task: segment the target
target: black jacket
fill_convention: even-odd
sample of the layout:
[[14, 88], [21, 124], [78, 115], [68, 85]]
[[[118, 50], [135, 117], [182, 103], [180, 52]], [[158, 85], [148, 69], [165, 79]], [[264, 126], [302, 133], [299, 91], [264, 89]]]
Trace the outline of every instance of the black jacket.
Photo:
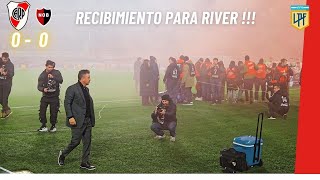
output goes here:
[[[66, 91], [65, 96], [64, 104], [66, 115], [66, 124], [68, 127], [75, 128], [81, 128], [84, 122], [86, 113], [86, 103], [85, 98], [83, 92], [79, 83], [75, 83], [75, 84], [68, 87]], [[95, 125], [95, 121], [94, 106], [92, 98], [89, 93], [90, 99], [90, 110], [91, 114], [90, 117], [92, 127], [96, 126]], [[76, 121], [76, 125], [75, 127], [70, 125], [69, 120], [70, 117], [73, 117]]]
[[[177, 107], [176, 109], [176, 104], [174, 104], [172, 100], [170, 100], [169, 105], [169, 106], [165, 108], [166, 110], [166, 112], [164, 116], [164, 122], [165, 124], [170, 122], [174, 121], [176, 122], [177, 120], [176, 115]], [[154, 111], [151, 115], [151, 117], [153, 121], [154, 122], [158, 122], [157, 117], [157, 115]], [[161, 103], [156, 107], [164, 107], [162, 103]]]
[[153, 79], [152, 78], [152, 72], [151, 67], [144, 65], [141, 66], [140, 75], [140, 96], [154, 96], [155, 94], [154, 85], [155, 83]]
[[[38, 87], [37, 85], [38, 90], [42, 92], [44, 97], [58, 97], [60, 94], [60, 84], [64, 83], [63, 82], [63, 79], [61, 74], [59, 70], [57, 70], [53, 69], [50, 73], [47, 73], [45, 69], [40, 75], [38, 79]], [[48, 83], [49, 79], [48, 78], [48, 74], [52, 74], [53, 78], [52, 80], [55, 81], [55, 85], [56, 91], [52, 92], [44, 92], [44, 89], [47, 88], [48, 88]]]
[[281, 91], [279, 90], [270, 97], [267, 95], [267, 100], [268, 98], [269, 102], [279, 107], [280, 107], [280, 106], [282, 102], [282, 98]]
[[179, 79], [179, 73], [180, 75], [179, 69], [176, 63], [171, 63], [167, 68], [163, 81], [163, 82], [170, 81], [178, 81]]
[[7, 73], [7, 75], [4, 75], [0, 74], [0, 84], [9, 83], [13, 82], [12, 81], [12, 79], [14, 75], [14, 66], [12, 62], [10, 60], [9, 58], [9, 61], [5, 63], [1, 60], [0, 61], [0, 69], [1, 67], [6, 69]]

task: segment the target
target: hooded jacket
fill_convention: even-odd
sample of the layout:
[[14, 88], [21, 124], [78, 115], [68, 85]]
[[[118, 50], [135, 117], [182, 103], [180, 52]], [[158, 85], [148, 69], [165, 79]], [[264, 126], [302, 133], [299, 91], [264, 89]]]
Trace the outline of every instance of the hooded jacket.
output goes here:
[[189, 65], [186, 64], [192, 64], [192, 61], [188, 60], [190, 61], [187, 61], [185, 65], [183, 67], [182, 71], [183, 75], [181, 83], [186, 85], [184, 87], [188, 88], [189, 86], [189, 88], [194, 86], [195, 82], [195, 77], [190, 75], [190, 70]]

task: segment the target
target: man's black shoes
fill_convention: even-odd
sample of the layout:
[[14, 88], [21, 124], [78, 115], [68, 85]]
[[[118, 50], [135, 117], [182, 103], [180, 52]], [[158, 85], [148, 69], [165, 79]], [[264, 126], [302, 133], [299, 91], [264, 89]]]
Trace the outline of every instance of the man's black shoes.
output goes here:
[[66, 157], [62, 155], [62, 151], [60, 150], [58, 158], [58, 164], [59, 166], [63, 166], [64, 164], [65, 158]]
[[96, 167], [92, 165], [88, 162], [86, 163], [82, 163], [80, 166], [81, 169], [94, 170], [96, 169]]

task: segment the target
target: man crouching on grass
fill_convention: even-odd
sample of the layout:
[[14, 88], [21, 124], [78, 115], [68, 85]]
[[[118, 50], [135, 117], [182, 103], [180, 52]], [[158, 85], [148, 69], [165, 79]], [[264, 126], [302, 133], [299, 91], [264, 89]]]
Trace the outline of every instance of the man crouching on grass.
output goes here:
[[151, 115], [153, 121], [151, 126], [151, 130], [156, 134], [155, 138], [158, 139], [163, 139], [165, 136], [163, 130], [169, 130], [170, 134], [170, 141], [174, 142], [175, 141], [176, 133], [177, 118], [176, 117], [176, 106], [173, 102], [169, 95], [164, 95], [160, 98], [162, 98], [161, 103], [159, 104]]

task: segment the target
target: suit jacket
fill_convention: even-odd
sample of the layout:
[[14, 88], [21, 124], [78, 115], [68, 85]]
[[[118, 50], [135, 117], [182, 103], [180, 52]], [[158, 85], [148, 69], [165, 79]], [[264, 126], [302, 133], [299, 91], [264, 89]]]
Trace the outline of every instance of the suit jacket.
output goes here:
[[[86, 109], [86, 104], [84, 95], [80, 86], [78, 82], [68, 87], [66, 91], [65, 96], [64, 104], [66, 115], [66, 124], [68, 127], [75, 128], [81, 128], [83, 124], [85, 119]], [[92, 98], [89, 93], [91, 105], [91, 111], [90, 109], [91, 115], [91, 124], [93, 128], [95, 125], [95, 121], [94, 106]], [[76, 121], [76, 126], [71, 126], [69, 123], [69, 119], [70, 117], [74, 117]]]

